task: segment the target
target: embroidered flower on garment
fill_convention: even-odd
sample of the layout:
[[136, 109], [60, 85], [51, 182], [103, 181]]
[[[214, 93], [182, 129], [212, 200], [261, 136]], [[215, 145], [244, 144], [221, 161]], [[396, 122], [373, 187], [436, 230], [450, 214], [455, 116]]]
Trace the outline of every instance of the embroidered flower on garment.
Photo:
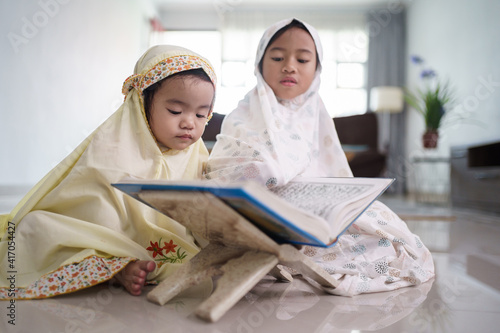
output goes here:
[[381, 238], [378, 243], [378, 246], [383, 247], [388, 247], [392, 244], [391, 243], [387, 238]]
[[[146, 249], [153, 252], [152, 256], [154, 257], [152, 258], [156, 258], [157, 255], [162, 255], [163, 257], [163, 248], [161, 248], [158, 244], [158, 242], [152, 243], [154, 242], [150, 241], [151, 246], [147, 248]], [[161, 243], [161, 238], [160, 241]]]
[[177, 247], [177, 245], [173, 243], [173, 239], [172, 241], [171, 239], [169, 243], [164, 242], [165, 245], [164, 245], [163, 249], [165, 250], [165, 254], [167, 254], [171, 252], [174, 252], [175, 254], [175, 247]]
[[[165, 263], [182, 263], [183, 259], [187, 257], [186, 251], [182, 251], [182, 248], [175, 244], [172, 239], [168, 242], [164, 242], [164, 246], [161, 248], [159, 244], [163, 243], [161, 237], [158, 242], [154, 242], [150, 241], [151, 246], [145, 249], [151, 252], [154, 259], [154, 261], [158, 262], [158, 267], [160, 267]], [[178, 246], [177, 250], [174, 249]], [[165, 253], [162, 252], [165, 250]]]
[[383, 274], [387, 273], [389, 267], [387, 262], [385, 261], [379, 261], [375, 263], [375, 270], [377, 273], [382, 275]]

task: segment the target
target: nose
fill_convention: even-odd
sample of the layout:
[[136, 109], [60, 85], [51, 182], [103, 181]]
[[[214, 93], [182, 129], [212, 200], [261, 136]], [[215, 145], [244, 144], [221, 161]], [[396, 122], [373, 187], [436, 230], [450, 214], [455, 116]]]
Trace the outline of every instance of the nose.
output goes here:
[[288, 73], [292, 73], [296, 70], [294, 65], [293, 64], [291, 59], [287, 60], [283, 63], [282, 71]]
[[195, 122], [194, 120], [194, 116], [187, 114], [182, 119], [180, 123], [180, 127], [184, 129], [193, 129], [194, 127]]

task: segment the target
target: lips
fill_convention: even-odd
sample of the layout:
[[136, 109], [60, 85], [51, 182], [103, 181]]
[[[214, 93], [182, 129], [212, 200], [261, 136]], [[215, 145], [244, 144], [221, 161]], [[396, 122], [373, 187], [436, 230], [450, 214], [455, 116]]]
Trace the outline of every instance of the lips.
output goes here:
[[178, 138], [183, 139], [192, 139], [192, 135], [188, 134], [183, 134], [185, 135], [179, 135]]
[[280, 82], [282, 85], [287, 86], [292, 86], [297, 84], [297, 82], [294, 78], [290, 77], [284, 77]]

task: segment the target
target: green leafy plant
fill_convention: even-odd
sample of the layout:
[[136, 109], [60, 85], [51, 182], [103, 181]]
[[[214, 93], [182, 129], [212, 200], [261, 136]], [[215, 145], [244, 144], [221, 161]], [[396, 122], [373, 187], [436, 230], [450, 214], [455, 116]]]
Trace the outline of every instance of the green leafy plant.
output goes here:
[[[422, 89], [418, 88], [416, 93], [413, 93], [408, 90], [405, 91], [405, 98], [406, 102], [421, 114], [424, 118], [426, 129], [426, 131], [437, 131], [440, 127], [442, 118], [445, 116], [447, 110], [451, 105], [453, 101], [453, 93], [451, 90], [449, 82], [440, 82], [435, 71], [431, 69], [423, 69], [420, 74], [420, 76], [424, 81], [424, 88]], [[418, 56], [412, 56], [411, 60], [415, 64], [423, 66], [424, 60]]]

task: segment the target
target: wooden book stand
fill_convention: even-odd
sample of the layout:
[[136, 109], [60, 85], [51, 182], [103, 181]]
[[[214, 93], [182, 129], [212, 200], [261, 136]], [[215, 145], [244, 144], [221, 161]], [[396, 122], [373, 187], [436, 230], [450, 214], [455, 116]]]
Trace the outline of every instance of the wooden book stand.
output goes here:
[[147, 295], [148, 300], [163, 305], [184, 290], [209, 278], [219, 276], [215, 290], [197, 309], [195, 315], [207, 321], [214, 322], [218, 320], [267, 274], [286, 280], [293, 279], [286, 271], [281, 271], [275, 266], [279, 264], [287, 266], [325, 287], [334, 288], [339, 282], [293, 246], [288, 244], [280, 245], [216, 197], [208, 193], [192, 193], [181, 195], [158, 191], [144, 191], [139, 193], [139, 197], [156, 209], [182, 224], [190, 230], [208, 240], [209, 244], [187, 263], [183, 265], [173, 274], [163, 281]]

